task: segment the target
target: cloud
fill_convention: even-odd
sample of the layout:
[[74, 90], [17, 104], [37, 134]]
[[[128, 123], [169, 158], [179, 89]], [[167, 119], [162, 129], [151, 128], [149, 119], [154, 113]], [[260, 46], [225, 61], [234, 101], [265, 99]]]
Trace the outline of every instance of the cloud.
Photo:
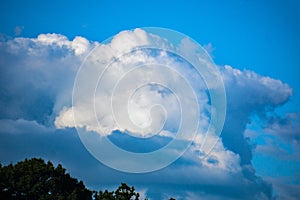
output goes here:
[[58, 34], [53, 34], [41, 34], [37, 37], [36, 41], [37, 41], [44, 45], [52, 46], [65, 47], [69, 49], [74, 51], [75, 55], [77, 56], [88, 53], [93, 45], [97, 45], [97, 43], [91, 44], [90, 43], [87, 39], [80, 36], [76, 36], [73, 40], [73, 41], [68, 40], [68, 39], [66, 36]]
[[287, 113], [285, 117], [272, 116], [268, 118], [264, 130], [268, 133], [279, 136], [291, 142], [296, 144], [300, 144], [300, 113]]
[[54, 130], [53, 129], [53, 128], [46, 127], [40, 124], [35, 121], [29, 121], [22, 119], [13, 120], [7, 119], [3, 119], [1, 120], [0, 121], [0, 131], [1, 133], [12, 134], [23, 134], [28, 132], [28, 130], [32, 131], [36, 133], [48, 133]]
[[71, 93], [74, 79], [76, 72], [79, 67], [85, 53], [96, 44], [87, 42], [87, 40], [77, 36], [73, 41], [70, 41], [64, 36], [56, 34], [42, 34], [35, 38], [16, 38], [1, 43], [0, 48], [0, 58], [1, 62], [0, 75], [0, 86], [1, 98], [0, 96], [1, 119], [17, 119], [34, 120], [43, 124], [50, 123], [63, 106], [71, 104]]
[[[208, 195], [213, 195], [229, 199], [234, 197], [245, 197], [245, 195], [251, 196], [262, 189], [256, 188], [255, 183], [244, 180], [243, 175], [239, 172], [235, 172], [231, 170], [214, 167], [211, 168], [201, 165], [200, 159], [197, 164], [193, 163], [188, 164], [185, 158], [180, 159], [169, 167], [155, 172], [143, 174], [130, 174], [116, 171], [105, 166], [94, 159], [87, 151], [80, 140], [74, 129], [70, 129], [60, 130], [40, 128], [40, 126], [33, 122], [19, 121], [14, 122], [10, 121], [11, 126], [16, 126], [23, 131], [18, 134], [7, 133], [5, 128], [0, 130], [0, 140], [1, 138], [0, 153], [1, 159], [6, 164], [20, 160], [26, 157], [42, 157], [47, 160], [49, 159], [55, 163], [62, 163], [67, 169], [70, 174], [84, 181], [91, 189], [108, 188], [114, 188], [124, 181], [129, 184], [144, 189], [141, 191], [146, 191], [146, 195], [152, 199], [167, 199], [171, 196], [176, 197], [183, 200], [189, 192], [197, 195], [200, 193]], [[247, 194], [248, 188], [251, 188], [251, 194]], [[238, 193], [236, 188], [239, 188]]]
[[296, 200], [300, 198], [300, 192], [299, 194], [300, 186], [298, 185], [289, 183], [285, 183], [286, 181], [278, 179], [272, 178], [268, 178], [268, 181], [272, 182], [277, 192], [276, 193], [275, 198], [278, 199], [283, 199]]
[[258, 168], [257, 172], [265, 177], [263, 178], [274, 186], [274, 195], [276, 199], [298, 199], [300, 195], [299, 190], [299, 180], [300, 176], [299, 172], [300, 162], [300, 150], [298, 129], [299, 119], [299, 113], [288, 113], [280, 117], [276, 114], [264, 117], [261, 122], [264, 125], [260, 127], [249, 127], [250, 130], [246, 130], [246, 135], [251, 138], [255, 145], [253, 163]]
[[221, 137], [225, 147], [240, 155], [241, 157], [242, 164], [250, 164], [252, 157], [252, 148], [244, 135], [245, 130], [253, 115], [257, 115], [263, 121], [267, 113], [271, 113], [278, 107], [287, 102], [292, 94], [292, 90], [288, 85], [283, 83], [279, 80], [276, 80], [269, 77], [261, 76], [252, 71], [244, 70], [246, 71], [241, 71], [228, 65], [220, 69], [225, 83], [228, 106], [225, 124]]
[[203, 45], [203, 47], [212, 58], [213, 56], [213, 52], [215, 51], [215, 47], [213, 47], [212, 43], [207, 43], [209, 44]]
[[[40, 156], [63, 163], [72, 173], [85, 181], [88, 185], [97, 189], [98, 185], [117, 185], [123, 181], [136, 185], [141, 185], [148, 195], [154, 199], [173, 196], [183, 199], [200, 197], [233, 199], [234, 198], [256, 199], [272, 198], [272, 186], [257, 176], [251, 163], [253, 148], [244, 134], [251, 117], [256, 114], [260, 119], [266, 119], [266, 115], [287, 102], [292, 94], [292, 89], [280, 81], [245, 70], [241, 71], [229, 66], [219, 66], [226, 88], [227, 98], [227, 113], [225, 125], [221, 137], [210, 135], [205, 139], [213, 141], [220, 140], [206, 159], [201, 159], [201, 155], [207, 153], [202, 151], [201, 147], [204, 135], [210, 120], [209, 115], [212, 110], [205, 83], [187, 63], [163, 51], [136, 51], [128, 57], [119, 57], [122, 53], [127, 52], [137, 44], [146, 45], [158, 43], [171, 48], [169, 43], [163, 39], [139, 29], [122, 32], [106, 44], [99, 44], [78, 36], [71, 40], [61, 34], [42, 34], [35, 38], [15, 38], [0, 43], [0, 114], [1, 160], [14, 161], [33, 156]], [[177, 127], [173, 127], [180, 119], [177, 96], [163, 86], [168, 84], [174, 87], [189, 90], [188, 85], [182, 85], [183, 77], [188, 77], [189, 83], [197, 93], [200, 113], [198, 117], [201, 119], [197, 137], [188, 151], [178, 160], [167, 168], [147, 174], [127, 174], [113, 170], [97, 162], [85, 149], [73, 127], [83, 127], [111, 137], [120, 138], [115, 131], [119, 129], [119, 134], [151, 138], [151, 133], [158, 130], [165, 125], [158, 138], [152, 138], [155, 143], [163, 143], [173, 136]], [[120, 76], [126, 78], [115, 91], [124, 91], [115, 94], [115, 104], [120, 105], [129, 98], [125, 88], [134, 85], [130, 80], [146, 80], [150, 77], [165, 84], [139, 87], [129, 101], [130, 113], [120, 107], [116, 111], [121, 116], [129, 116], [135, 124], [131, 124], [126, 121], [120, 126], [114, 122], [110, 109], [110, 104], [96, 104], [98, 112], [96, 111], [100, 124], [90, 117], [95, 115], [89, 106], [94, 103], [93, 95], [96, 90], [95, 102], [110, 102], [111, 86]], [[266, 127], [266, 131], [273, 135], [285, 138], [289, 141], [297, 140], [298, 114], [289, 114], [286, 120], [272, 120]], [[71, 101], [73, 84], [80, 65], [88, 53], [97, 46], [96, 53], [102, 55], [91, 60], [90, 69], [82, 79], [83, 83], [75, 95], [81, 96], [73, 106]], [[109, 79], [102, 79], [97, 88], [90, 88], [91, 83], [97, 83], [101, 69], [93, 68], [99, 63], [105, 64], [112, 59], [120, 58], [107, 71]], [[193, 44], [189, 41], [184, 41], [179, 50], [193, 54]], [[155, 63], [164, 63], [173, 66], [181, 73], [154, 67]], [[148, 67], [141, 69], [125, 68], [146, 62], [153, 63], [153, 71]], [[138, 141], [130, 137], [122, 137], [122, 145], [134, 144]], [[188, 101], [193, 98], [193, 93], [183, 93]], [[138, 152], [143, 150], [143, 145], [134, 145]], [[74, 109], [80, 118], [74, 123]], [[153, 143], [144, 143], [151, 150]], [[134, 71], [131, 75], [126, 74], [129, 69]], [[194, 115], [195, 110], [190, 110], [190, 114]], [[211, 83], [216, 79], [211, 78]], [[212, 89], [216, 85], [210, 85]]]
[[[164, 50], [154, 50], [149, 47], [158, 43], [160, 48], [167, 46], [173, 46], [163, 39], [148, 33], [140, 29], [136, 29], [132, 31], [122, 31], [106, 44], [101, 45], [92, 52], [81, 68], [77, 77], [74, 90], [74, 99], [72, 107], [64, 108], [56, 119], [55, 123], [58, 128], [71, 127], [85, 128], [89, 131], [94, 131], [101, 135], [110, 135], [114, 130], [124, 131], [144, 137], [149, 137], [154, 134], [163, 131], [167, 131], [172, 132], [172, 124], [179, 124], [180, 116], [185, 104], [188, 104], [196, 109], [189, 111], [188, 119], [196, 118], [198, 105], [195, 103], [195, 99], [201, 102], [199, 110], [207, 110], [209, 100], [204, 89], [205, 84], [201, 78], [189, 63]], [[183, 42], [187, 45], [177, 51], [183, 51], [183, 48], [188, 48], [192, 43]], [[189, 120], [189, 127], [195, 126], [195, 120]], [[147, 47], [147, 49], [133, 50], [137, 46]], [[193, 93], [192, 87], [196, 88], [198, 97]], [[203, 112], [203, 121], [206, 119]], [[73, 119], [75, 116], [75, 124]]]

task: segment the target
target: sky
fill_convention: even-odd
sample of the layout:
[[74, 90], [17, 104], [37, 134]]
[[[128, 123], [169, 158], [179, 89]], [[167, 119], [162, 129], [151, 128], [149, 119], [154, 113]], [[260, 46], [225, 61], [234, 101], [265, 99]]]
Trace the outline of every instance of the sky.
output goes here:
[[[29, 157], [40, 157], [63, 165], [71, 175], [83, 181], [91, 189], [115, 188], [122, 182], [134, 185], [141, 194], [151, 199], [167, 199], [171, 197], [178, 199], [300, 199], [300, 84], [299, 80], [300, 68], [300, 3], [296, 1], [245, 1], [123, 1], [12, 1], [0, 1], [0, 161], [4, 164], [14, 163]], [[141, 155], [137, 161], [134, 153], [118, 155], [103, 138], [107, 138], [118, 147]], [[134, 47], [145, 46], [173, 51], [177, 54], [156, 50], [131, 51]], [[179, 155], [171, 149], [160, 154], [150, 154], [168, 145], [183, 152]], [[222, 130], [218, 131], [218, 124], [213, 124], [214, 130], [209, 129], [209, 124], [214, 116], [221, 120]], [[174, 49], [171, 44], [173, 38], [187, 36], [193, 40], [182, 39]], [[186, 130], [179, 127], [180, 114], [186, 117]], [[201, 142], [213, 143], [219, 140], [212, 150], [205, 149]], [[194, 55], [202, 57], [204, 66], [192, 60]], [[103, 66], [124, 53], [107, 70]], [[153, 63], [141, 68], [129, 68], [142, 63]], [[130, 93], [129, 88], [134, 87], [135, 81], [141, 85]], [[149, 79], [157, 84], [144, 85], [144, 81]], [[206, 93], [217, 90], [218, 98]], [[168, 67], [157, 67], [163, 64], [172, 66], [178, 73]], [[162, 27], [164, 31], [142, 27]], [[108, 104], [110, 99], [115, 110], [111, 111]], [[196, 76], [199, 67], [204, 76]], [[190, 135], [194, 127], [196, 136]], [[209, 58], [199, 44], [208, 52]], [[188, 148], [181, 149], [188, 142]], [[99, 73], [105, 74], [99, 79]], [[222, 111], [226, 114], [223, 120]], [[176, 54], [186, 58], [181, 59]]]

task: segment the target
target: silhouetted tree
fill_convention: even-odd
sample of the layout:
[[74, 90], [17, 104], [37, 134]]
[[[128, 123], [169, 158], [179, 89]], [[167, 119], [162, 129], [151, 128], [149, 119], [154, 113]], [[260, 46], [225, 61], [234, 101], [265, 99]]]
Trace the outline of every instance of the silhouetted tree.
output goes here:
[[94, 196], [96, 200], [139, 200], [140, 195], [138, 194], [140, 193], [135, 192], [135, 188], [134, 187], [130, 187], [125, 183], [121, 183], [121, 184], [117, 189], [116, 191], [108, 192], [108, 190], [105, 190], [105, 192], [100, 191], [100, 192], [95, 194]]
[[20, 162], [15, 165], [11, 164], [7, 166], [0, 165], [0, 199], [4, 200], [8, 199], [13, 200], [77, 200], [92, 200], [92, 192], [87, 189], [84, 185], [82, 181], [78, 182], [78, 179], [72, 178], [60, 164], [55, 168], [50, 161], [47, 164], [41, 159], [34, 158], [29, 160], [25, 159], [25, 161]]
[[[61, 164], [58, 164], [56, 168], [53, 165], [49, 160], [46, 164], [42, 159], [33, 158], [31, 159], [26, 159], [14, 165], [11, 164], [3, 167], [0, 162], [0, 200], [93, 200], [139, 200], [140, 194], [136, 192], [134, 187], [130, 187], [125, 183], [123, 183], [114, 191], [109, 192], [108, 190], [96, 192], [88, 190], [83, 183], [83, 182], [71, 177], [62, 166]], [[170, 200], [175, 200], [174, 198], [170, 198]]]

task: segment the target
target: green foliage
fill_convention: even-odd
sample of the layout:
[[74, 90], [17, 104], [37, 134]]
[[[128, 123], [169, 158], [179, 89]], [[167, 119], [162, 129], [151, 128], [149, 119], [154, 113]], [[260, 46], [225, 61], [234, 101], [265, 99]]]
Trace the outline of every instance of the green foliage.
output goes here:
[[78, 179], [72, 178], [60, 164], [55, 168], [50, 161], [46, 164], [42, 159], [33, 158], [33, 159], [23, 161], [16, 164], [17, 165], [0, 166], [0, 199], [5, 200], [5, 199], [16, 200], [56, 200], [54, 199], [63, 200], [74, 200], [78, 199], [87, 200], [91, 200], [92, 192], [86, 189], [82, 181], [78, 182]]

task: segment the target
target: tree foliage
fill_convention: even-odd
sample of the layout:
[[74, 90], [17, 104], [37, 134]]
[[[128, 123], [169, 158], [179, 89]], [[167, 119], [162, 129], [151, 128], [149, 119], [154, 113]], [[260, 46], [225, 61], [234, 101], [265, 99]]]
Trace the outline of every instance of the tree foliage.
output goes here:
[[[33, 158], [31, 159], [26, 159], [14, 165], [12, 164], [3, 167], [0, 162], [0, 200], [140, 200], [140, 194], [136, 192], [134, 187], [130, 187], [126, 183], [122, 183], [115, 191], [108, 191], [107, 188], [104, 192], [100, 190], [99, 192], [88, 190], [85, 186], [82, 181], [78, 181], [76, 178], [72, 178], [59, 163], [56, 168], [49, 160], [46, 164], [42, 159]], [[172, 198], [169, 200], [176, 200]]]
[[32, 159], [23, 161], [16, 164], [17, 165], [0, 166], [0, 199], [5, 200], [5, 199], [16, 200], [57, 200], [73, 200], [77, 199], [88, 200], [92, 199], [92, 193], [84, 186], [83, 182], [71, 177], [66, 171], [60, 164], [55, 168], [51, 162], [46, 163], [41, 159], [34, 158]]
[[121, 183], [121, 186], [118, 187], [116, 191], [109, 192], [108, 190], [103, 191], [105, 192], [100, 191], [99, 193], [95, 193], [94, 198], [97, 200], [139, 200], [140, 195], [138, 194], [140, 193], [135, 192], [135, 188], [134, 187], [130, 187], [126, 184], [125, 183]]

